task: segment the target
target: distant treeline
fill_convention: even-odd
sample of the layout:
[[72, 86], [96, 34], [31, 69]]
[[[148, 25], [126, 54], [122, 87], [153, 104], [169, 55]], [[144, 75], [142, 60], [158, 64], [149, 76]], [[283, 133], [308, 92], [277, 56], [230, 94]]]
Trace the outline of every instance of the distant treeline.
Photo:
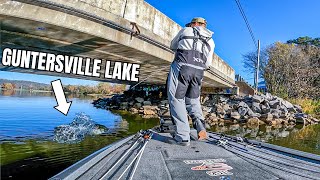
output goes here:
[[4, 89], [11, 90], [16, 89], [33, 90], [40, 90], [51, 91], [51, 86], [48, 84], [40, 83], [29, 81], [18, 80], [14, 80], [0, 79], [0, 87]]
[[102, 82], [95, 86], [71, 85], [64, 86], [64, 91], [67, 92], [73, 93], [88, 94], [116, 94], [121, 93], [126, 89], [126, 85], [124, 84], [115, 84], [111, 85], [110, 83], [102, 83]]
[[[65, 92], [81, 94], [106, 94], [121, 93], [125, 90], [126, 86], [125, 84], [112, 84], [102, 82], [95, 86], [83, 85], [67, 85], [63, 87]], [[9, 80], [4, 79], [0, 79], [0, 86], [2, 89], [9, 90], [19, 89], [26, 90], [37, 90], [48, 91], [52, 91], [52, 87], [48, 84], [38, 83], [30, 81]]]

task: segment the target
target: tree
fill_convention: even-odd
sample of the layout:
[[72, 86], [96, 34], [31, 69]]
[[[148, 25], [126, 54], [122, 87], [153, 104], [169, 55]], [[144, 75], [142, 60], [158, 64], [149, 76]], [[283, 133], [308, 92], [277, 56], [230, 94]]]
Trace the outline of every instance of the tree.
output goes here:
[[114, 85], [112, 89], [114, 90], [111, 90], [115, 93], [119, 93], [118, 94], [123, 92], [123, 90], [124, 92], [126, 88], [126, 84], [117, 84], [115, 85]]
[[98, 89], [100, 93], [105, 94], [109, 94], [111, 90], [111, 85], [108, 83], [100, 82], [97, 86]]
[[313, 45], [319, 47], [320, 47], [320, 38], [314, 38], [314, 39], [308, 36], [303, 36], [305, 37], [300, 37], [296, 39], [290, 40], [287, 41], [288, 44], [292, 44], [291, 43], [299, 45], [310, 45], [308, 46]]
[[76, 93], [77, 87], [72, 85], [68, 85], [65, 87], [66, 91], [67, 91], [71, 93]]
[[[246, 70], [249, 74], [250, 73], [254, 74], [256, 70], [257, 60], [257, 51], [252, 51], [243, 55], [243, 66]], [[265, 68], [267, 64], [268, 60], [268, 53], [266, 48], [265, 48], [260, 51], [259, 67], [259, 78], [263, 78], [264, 76]]]
[[8, 90], [12, 90], [15, 89], [15, 85], [11, 83], [3, 83], [1, 86], [1, 88]]
[[320, 48], [313, 46], [303, 46], [292, 44], [285, 44], [277, 42], [268, 49], [268, 54], [269, 58], [268, 63], [265, 69], [265, 73], [264, 77], [268, 91], [277, 95], [284, 97], [304, 97], [319, 98], [319, 85], [317, 84], [319, 77], [320, 73], [319, 69], [320, 65], [319, 59], [320, 55]]

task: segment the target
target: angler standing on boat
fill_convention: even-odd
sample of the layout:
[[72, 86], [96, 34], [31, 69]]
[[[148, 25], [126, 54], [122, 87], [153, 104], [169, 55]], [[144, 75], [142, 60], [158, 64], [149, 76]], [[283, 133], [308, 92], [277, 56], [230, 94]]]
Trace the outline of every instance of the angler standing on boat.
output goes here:
[[171, 116], [175, 124], [175, 130], [174, 139], [169, 139], [169, 143], [177, 144], [186, 146], [190, 145], [190, 129], [187, 114], [188, 113], [192, 119], [194, 128], [197, 130], [199, 140], [206, 139], [207, 135], [205, 128], [204, 119], [202, 112], [200, 101], [200, 96], [201, 82], [203, 78], [204, 72], [212, 62], [213, 51], [215, 46], [212, 36], [213, 32], [212, 32], [206, 28], [207, 23], [204, 18], [199, 17], [197, 18], [193, 18], [191, 22], [186, 25], [186, 27], [181, 30], [171, 42], [171, 48], [175, 53], [175, 57], [171, 65], [167, 84], [168, 96]]

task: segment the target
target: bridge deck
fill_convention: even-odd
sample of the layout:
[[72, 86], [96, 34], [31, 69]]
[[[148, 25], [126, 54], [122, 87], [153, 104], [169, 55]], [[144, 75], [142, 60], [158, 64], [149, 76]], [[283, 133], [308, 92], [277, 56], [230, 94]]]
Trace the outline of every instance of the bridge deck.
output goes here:
[[[139, 78], [144, 79], [153, 73], [152, 77], [146, 80], [147, 83], [158, 84], [165, 84], [169, 66], [174, 57], [173, 53], [168, 47], [170, 40], [178, 31], [180, 26], [151, 6], [146, 3], [142, 0], [129, 0], [127, 6], [123, 6], [122, 1], [109, 0], [106, 4], [111, 4], [115, 6], [108, 9], [106, 5], [102, 7], [95, 5], [95, 2], [89, 3], [82, 1], [48, 0], [50, 1], [40, 0], [19, 0], [15, 1], [7, 0], [0, 0], [1, 40], [1, 49], [7, 47], [52, 53], [79, 56], [92, 58], [103, 59], [102, 68], [106, 60], [136, 63], [141, 65]], [[215, 54], [213, 66], [210, 71], [205, 73], [204, 86], [223, 88], [229, 88], [234, 86], [234, 70]], [[50, 75], [93, 80], [100, 81], [107, 81], [118, 82], [116, 81], [100, 77], [89, 77], [72, 74], [50, 72], [44, 71], [37, 71], [30, 69], [8, 67], [4, 66], [0, 62], [0, 70], [28, 73]], [[131, 24], [134, 19], [140, 31], [139, 35], [132, 36], [132, 26]], [[119, 15], [125, 7], [130, 9], [123, 11], [128, 14]], [[148, 20], [149, 24], [141, 20], [141, 18]], [[129, 18], [129, 15], [136, 18], [136, 19]], [[154, 23], [157, 18], [160, 22]], [[104, 73], [103, 68], [100, 74]]]

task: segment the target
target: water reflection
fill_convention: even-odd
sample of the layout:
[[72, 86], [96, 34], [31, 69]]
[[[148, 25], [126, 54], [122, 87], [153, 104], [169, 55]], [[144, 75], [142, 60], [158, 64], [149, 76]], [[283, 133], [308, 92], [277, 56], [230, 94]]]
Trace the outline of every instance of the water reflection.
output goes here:
[[240, 124], [230, 124], [218, 123], [215, 125], [211, 126], [211, 130], [216, 132], [223, 133], [230, 135], [244, 137], [249, 139], [253, 139], [278, 145], [303, 151], [318, 154], [320, 154], [320, 125], [312, 125], [308, 126], [298, 125], [292, 126], [294, 125], [283, 125], [281, 124], [273, 126], [265, 125]]

